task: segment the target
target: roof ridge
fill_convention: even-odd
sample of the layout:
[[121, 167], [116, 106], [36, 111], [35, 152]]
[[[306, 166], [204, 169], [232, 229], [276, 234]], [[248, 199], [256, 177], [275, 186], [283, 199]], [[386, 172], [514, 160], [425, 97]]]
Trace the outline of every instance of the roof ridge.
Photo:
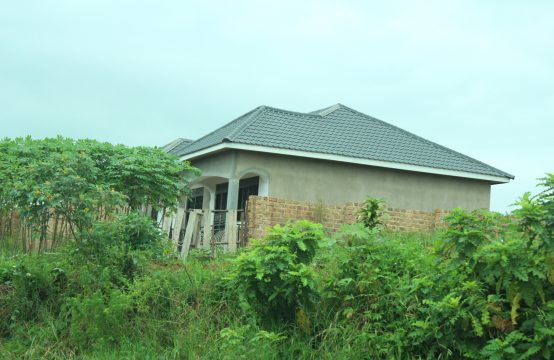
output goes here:
[[246, 116], [245, 121], [223, 138], [223, 141], [227, 140], [234, 143], [234, 138], [240, 136], [246, 129], [249, 126], [256, 122], [256, 121], [263, 112], [265, 112], [268, 107], [263, 105], [257, 107], [248, 113], [242, 116]]
[[512, 174], [507, 173], [503, 171], [476, 159], [452, 149], [434, 142], [426, 139], [420, 136], [389, 123], [371, 116], [363, 113], [344, 105], [339, 103], [338, 105], [343, 108], [349, 111], [377, 121], [387, 126], [392, 127], [420, 141], [426, 142], [431, 145], [445, 150], [455, 154], [460, 155], [465, 158], [472, 161], [485, 166], [488, 168], [498, 172], [507, 176], [512, 179], [515, 178]]
[[338, 103], [321, 111], [318, 114], [323, 117], [328, 115], [341, 108], [342, 104]]
[[259, 106], [241, 115], [230, 122], [222, 126], [217, 128], [209, 133], [195, 140], [188, 145], [190, 146], [204, 139], [218, 131], [227, 127], [228, 127], [241, 119], [257, 110], [264, 106]]
[[296, 115], [308, 116], [313, 117], [321, 117], [321, 115], [317, 114], [302, 112], [293, 111], [284, 109], [277, 108], [269, 106], [265, 106], [266, 109], [281, 112]]

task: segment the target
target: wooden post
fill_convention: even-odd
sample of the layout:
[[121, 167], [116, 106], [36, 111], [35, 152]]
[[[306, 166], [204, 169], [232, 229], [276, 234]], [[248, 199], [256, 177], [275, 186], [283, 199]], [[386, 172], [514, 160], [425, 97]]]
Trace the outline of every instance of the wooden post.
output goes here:
[[172, 222], [172, 218], [171, 214], [167, 211], [166, 210], [163, 218], [162, 229], [162, 230], [166, 235], [170, 235], [169, 234], [171, 227]]
[[194, 228], [193, 236], [192, 240], [192, 244], [197, 248], [199, 247], [200, 235], [201, 226], [203, 219], [203, 211], [198, 209], [193, 211], [197, 214], [197, 224]]
[[204, 234], [202, 248], [205, 249], [210, 249], [211, 245], [212, 235], [212, 213], [209, 209], [205, 209], [203, 214], [203, 218]]
[[175, 227], [174, 226], [172, 241], [176, 251], [178, 247], [179, 238], [181, 230], [183, 226], [185, 215], [185, 209], [181, 207], [180, 206], [177, 210], [176, 214]]
[[199, 225], [199, 221], [200, 217], [198, 216], [199, 212], [194, 211], [190, 213], [186, 229], [181, 251], [181, 257], [184, 261], [187, 258], [191, 243], [194, 232], [195, 234], [196, 229]]
[[227, 250], [230, 252], [236, 252], [237, 248], [237, 238], [238, 234], [237, 217], [237, 210], [228, 210], [227, 214], [226, 223], [226, 229], [225, 235], [227, 243]]

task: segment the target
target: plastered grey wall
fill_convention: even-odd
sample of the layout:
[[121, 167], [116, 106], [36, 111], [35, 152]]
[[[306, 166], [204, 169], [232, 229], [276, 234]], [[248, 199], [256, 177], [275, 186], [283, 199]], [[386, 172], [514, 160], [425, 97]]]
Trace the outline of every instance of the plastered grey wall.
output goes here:
[[209, 155], [209, 156], [191, 161], [192, 165], [198, 167], [202, 172], [202, 177], [220, 177], [229, 178], [234, 176], [236, 168], [237, 155], [238, 155], [236, 151], [227, 151]]
[[267, 177], [268, 187], [266, 195], [285, 199], [332, 204], [339, 204], [347, 202], [361, 202], [368, 196], [383, 198], [390, 207], [428, 211], [439, 209], [448, 210], [458, 206], [471, 210], [479, 208], [490, 208], [490, 183], [483, 181], [357, 165], [328, 161], [244, 151], [234, 151], [214, 155], [191, 162], [207, 174], [211, 174], [226, 177], [241, 177], [241, 174], [251, 174], [259, 170]]

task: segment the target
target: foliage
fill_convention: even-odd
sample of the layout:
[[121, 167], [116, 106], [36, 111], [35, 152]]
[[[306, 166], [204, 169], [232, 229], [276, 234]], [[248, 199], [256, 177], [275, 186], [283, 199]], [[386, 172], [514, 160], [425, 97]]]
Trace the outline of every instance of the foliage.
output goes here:
[[85, 348], [103, 347], [114, 343], [118, 343], [126, 334], [126, 329], [131, 308], [131, 302], [128, 295], [117, 289], [113, 289], [107, 294], [102, 293], [101, 289], [89, 295], [75, 297], [67, 299], [68, 314], [71, 318], [71, 322], [69, 328], [69, 336], [70, 340], [76, 347]]
[[90, 229], [79, 234], [80, 243], [77, 249], [81, 251], [97, 252], [98, 254], [102, 254], [102, 250], [106, 249], [108, 244], [123, 244], [133, 249], [150, 248], [155, 245], [163, 243], [166, 239], [162, 234], [155, 221], [139, 212], [132, 212], [128, 214], [120, 214], [110, 221], [104, 221], [96, 222]]
[[171, 155], [158, 148], [140, 147], [129, 148], [121, 145], [113, 146], [106, 144], [96, 144], [91, 151], [97, 165], [101, 164], [102, 173], [100, 178], [115, 190], [125, 195], [129, 206], [133, 209], [137, 209], [146, 204], [152, 205], [156, 208], [174, 208], [179, 198], [186, 193], [188, 181], [192, 175], [198, 174], [198, 170], [190, 166], [189, 162], [181, 162]]
[[221, 359], [251, 359], [255, 358], [272, 359], [279, 359], [278, 349], [275, 345], [287, 338], [280, 334], [263, 330], [254, 331], [250, 325], [244, 325], [233, 328], [225, 328], [221, 330], [220, 335], [221, 348], [222, 350]]
[[341, 313], [346, 322], [353, 322], [352, 341], [353, 347], [365, 345], [372, 349], [372, 355], [379, 358], [391, 354], [399, 358], [405, 356], [435, 358], [446, 357], [495, 358], [551, 358], [554, 332], [552, 327], [554, 292], [552, 233], [552, 176], [548, 175], [541, 183], [547, 189], [534, 196], [526, 193], [518, 203], [519, 207], [512, 214], [507, 216], [480, 210], [470, 212], [460, 209], [453, 210], [446, 218], [448, 227], [441, 235], [436, 247], [426, 249], [412, 243], [392, 241], [375, 232], [365, 232], [361, 226], [346, 227], [340, 237], [335, 252], [340, 260], [326, 287], [329, 311]]
[[[6, 218], [3, 222], [12, 221], [15, 214], [28, 226], [39, 236], [41, 246], [45, 247], [51, 220], [61, 220], [68, 224], [70, 236], [77, 237], [78, 232], [90, 229], [94, 221], [108, 218], [114, 213], [125, 208], [138, 209], [145, 205], [150, 204], [157, 208], [173, 208], [185, 192], [190, 176], [197, 173], [196, 169], [157, 148], [137, 147], [129, 147], [90, 140], [74, 140], [60, 137], [41, 140], [29, 138], [5, 139], [0, 141], [0, 218]], [[0, 238], [4, 236], [2, 227], [0, 229]], [[51, 244], [57, 239], [50, 239]]]
[[[236, 304], [227, 307], [226, 293], [220, 284], [226, 262], [213, 260], [208, 263], [190, 263], [185, 265], [174, 256], [159, 257], [155, 237], [146, 242], [153, 247], [143, 246], [136, 248], [107, 239], [98, 243], [106, 249], [99, 251], [106, 257], [97, 257], [98, 253], [76, 250], [75, 244], [61, 249], [57, 252], [0, 259], [0, 353], [27, 358], [48, 358], [89, 357], [90, 353], [101, 354], [104, 350], [111, 359], [119, 350], [122, 358], [134, 357], [150, 350], [153, 358], [163, 355], [174, 358], [188, 357], [205, 350], [203, 343], [207, 332], [213, 333], [213, 340], [219, 339], [219, 333], [230, 321], [220, 312], [232, 314]], [[129, 276], [126, 271], [129, 258], [136, 264], [133, 276]], [[145, 344], [136, 344], [137, 339], [144, 339]], [[174, 350], [168, 353], [168, 347]]]
[[384, 200], [370, 197], [363, 203], [358, 215], [358, 219], [366, 228], [371, 229], [377, 228], [383, 225], [384, 216], [385, 210], [385, 204]]
[[315, 298], [315, 285], [313, 279], [313, 271], [310, 264], [324, 237], [322, 226], [305, 221], [300, 221], [294, 224], [283, 227], [278, 225], [269, 230], [267, 237], [262, 241], [255, 242], [251, 247], [240, 254], [234, 262], [234, 268], [230, 278], [230, 286], [238, 290], [243, 306], [252, 307], [261, 319], [280, 320], [290, 321], [294, 318], [297, 310], [310, 306]]
[[404, 352], [418, 351], [417, 340], [410, 331], [423, 303], [421, 299], [413, 295], [424, 280], [423, 274], [431, 271], [432, 263], [429, 254], [419, 241], [405, 237], [400, 239], [381, 238], [375, 231], [369, 231], [362, 223], [343, 227], [338, 235], [337, 246], [333, 252], [338, 254], [339, 262], [337, 266], [338, 271], [326, 281], [325, 292], [330, 310], [337, 313], [340, 323], [350, 324], [357, 329], [354, 344], [361, 347], [363, 342], [369, 344], [371, 357], [385, 358], [387, 355], [401, 357]]
[[319, 359], [369, 358], [374, 359], [552, 359], [554, 346], [554, 303], [553, 218], [554, 178], [548, 174], [541, 182], [544, 190], [535, 195], [524, 194], [511, 214], [504, 215], [483, 211], [453, 210], [447, 218], [448, 227], [436, 235], [393, 233], [359, 224], [345, 225], [332, 241], [325, 240], [320, 225], [302, 222], [270, 230], [268, 236], [237, 256], [208, 259], [200, 252], [193, 252], [185, 264], [164, 249], [150, 221], [134, 213], [104, 222], [95, 222], [78, 243], [72, 243], [53, 252], [0, 258], [0, 352], [4, 358], [86, 358]]

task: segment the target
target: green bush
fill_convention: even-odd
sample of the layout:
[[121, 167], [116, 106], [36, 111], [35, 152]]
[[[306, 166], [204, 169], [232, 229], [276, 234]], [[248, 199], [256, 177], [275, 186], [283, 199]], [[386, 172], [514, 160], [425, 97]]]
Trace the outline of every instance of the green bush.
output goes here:
[[82, 232], [74, 250], [75, 258], [85, 264], [89, 264], [91, 268], [95, 268], [99, 271], [105, 269], [115, 270], [114, 274], [122, 277], [121, 281], [131, 280], [141, 271], [141, 267], [146, 258], [155, 258], [160, 260], [166, 258], [170, 259], [175, 256], [167, 237], [163, 235], [153, 220], [137, 211], [129, 214], [117, 216], [113, 221], [96, 222], [90, 230]]
[[131, 213], [117, 216], [114, 220], [98, 222], [94, 224], [90, 230], [82, 232], [79, 239], [82, 244], [78, 245], [80, 250], [87, 251], [91, 254], [103, 254], [101, 250], [112, 245], [124, 245], [134, 250], [139, 249], [146, 249], [167, 241], [167, 238], [163, 236], [155, 221], [148, 217], [138, 212], [131, 212]]
[[[429, 286], [424, 275], [432, 273], [433, 262], [429, 253], [418, 240], [405, 237], [397, 238], [383, 238], [368, 229], [362, 223], [343, 227], [337, 238], [337, 246], [331, 249], [338, 258], [337, 271], [326, 280], [327, 284], [324, 290], [325, 296], [328, 300], [326, 311], [337, 314], [339, 323], [352, 333], [352, 347], [364, 347], [371, 358], [401, 357], [405, 353], [416, 353], [420, 347], [411, 330], [425, 298], [416, 296], [420, 286]], [[431, 353], [432, 349], [426, 347], [425, 351]], [[340, 332], [333, 335], [343, 337]], [[342, 340], [334, 338], [337, 342]]]
[[0, 257], [0, 337], [10, 335], [19, 322], [32, 322], [40, 320], [44, 312], [58, 314], [63, 303], [62, 293], [67, 290], [68, 284], [67, 274], [64, 272], [68, 261], [64, 257], [57, 254], [48, 259], [40, 256], [21, 255], [4, 261]]
[[363, 205], [358, 214], [358, 221], [363, 224], [366, 228], [371, 230], [376, 229], [382, 226], [383, 224], [386, 206], [384, 200], [370, 197], [365, 200]]
[[279, 349], [276, 345], [287, 338], [281, 334], [263, 330], [253, 329], [249, 324], [232, 328], [228, 327], [220, 331], [219, 345], [221, 353], [220, 359], [232, 360], [237, 359], [280, 359]]
[[109, 293], [105, 294], [99, 290], [89, 295], [84, 295], [67, 299], [67, 316], [70, 317], [69, 334], [70, 343], [76, 348], [87, 349], [98, 347], [105, 347], [111, 345], [118, 344], [124, 337], [128, 335], [129, 319], [131, 312], [131, 300], [129, 296], [120, 290], [116, 289], [112, 289]]
[[297, 311], [310, 307], [316, 297], [315, 286], [313, 278], [313, 270], [310, 265], [317, 249], [321, 244], [324, 238], [322, 226], [305, 221], [300, 221], [294, 224], [283, 227], [278, 225], [269, 230], [267, 237], [261, 241], [254, 242], [252, 246], [240, 254], [234, 262], [234, 266], [230, 278], [230, 287], [238, 290], [242, 304], [247, 307], [251, 307], [262, 319], [290, 321], [294, 319]]

